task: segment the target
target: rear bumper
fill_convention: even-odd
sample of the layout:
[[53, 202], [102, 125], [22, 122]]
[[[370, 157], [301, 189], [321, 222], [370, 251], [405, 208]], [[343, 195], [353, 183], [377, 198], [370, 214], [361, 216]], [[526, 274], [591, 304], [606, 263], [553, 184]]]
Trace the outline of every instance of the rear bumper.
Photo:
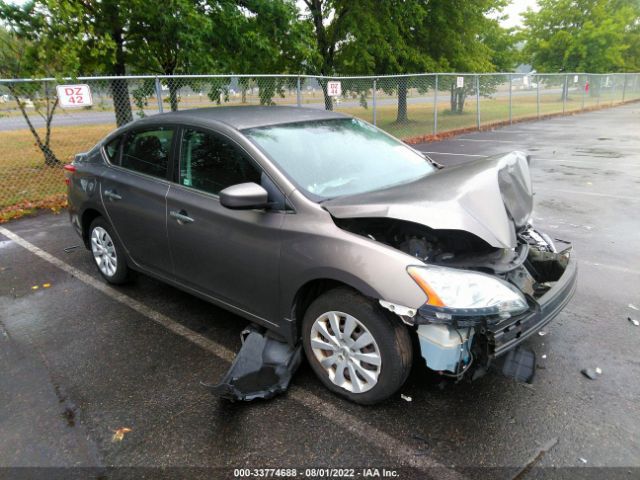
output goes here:
[[533, 302], [532, 307], [528, 312], [496, 324], [487, 326], [486, 335], [490, 348], [490, 356], [497, 357], [513, 349], [519, 344], [540, 330], [558, 315], [572, 297], [575, 291], [577, 283], [577, 262], [573, 253], [571, 251], [567, 266], [563, 274], [553, 287], [535, 302]]

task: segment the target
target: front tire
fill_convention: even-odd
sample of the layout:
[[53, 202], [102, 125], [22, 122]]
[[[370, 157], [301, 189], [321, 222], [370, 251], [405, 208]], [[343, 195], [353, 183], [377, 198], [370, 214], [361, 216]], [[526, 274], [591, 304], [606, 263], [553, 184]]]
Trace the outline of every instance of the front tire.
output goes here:
[[404, 383], [411, 369], [413, 355], [411, 339], [407, 328], [397, 319], [393, 318], [375, 302], [348, 288], [338, 288], [324, 293], [311, 304], [304, 315], [302, 329], [304, 350], [311, 367], [322, 382], [328, 389], [352, 401], [362, 404], [373, 404], [381, 402], [397, 392]]
[[109, 223], [102, 217], [97, 217], [91, 224], [89, 230], [89, 237], [90, 247], [96, 264], [100, 273], [105, 280], [112, 284], [121, 284], [126, 282], [129, 278], [130, 271], [129, 271], [123, 249], [118, 242]]

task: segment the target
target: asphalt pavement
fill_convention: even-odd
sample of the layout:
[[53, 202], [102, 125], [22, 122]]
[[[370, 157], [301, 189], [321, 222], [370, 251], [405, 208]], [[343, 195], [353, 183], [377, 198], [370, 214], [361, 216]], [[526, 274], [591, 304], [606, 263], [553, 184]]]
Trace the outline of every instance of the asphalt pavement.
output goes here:
[[[107, 478], [122, 476], [225, 478], [234, 476], [234, 468], [296, 468], [298, 478], [309, 468], [328, 467], [355, 468], [356, 479], [364, 477], [363, 467], [393, 470], [402, 478], [637, 478], [640, 474], [640, 331], [626, 317], [640, 318], [640, 293], [640, 137], [640, 103], [610, 109], [512, 126], [416, 146], [447, 166], [477, 160], [502, 151], [521, 150], [531, 153], [535, 198], [534, 223], [553, 237], [573, 242], [580, 264], [578, 292], [562, 313], [527, 344], [537, 352], [540, 366], [533, 384], [526, 386], [493, 374], [471, 383], [444, 382], [417, 363], [401, 393], [411, 398], [408, 402], [398, 395], [380, 406], [362, 407], [343, 400], [326, 391], [304, 363], [287, 393], [271, 400], [235, 405], [211, 396], [199, 383], [221, 378], [240, 343], [239, 335], [247, 321], [141, 274], [132, 284], [116, 288], [105, 285], [85, 248], [63, 249], [81, 244], [65, 216], [46, 214], [9, 223], [0, 232], [0, 468], [0, 478], [69, 478], [73, 475]], [[603, 373], [595, 380], [586, 379], [579, 371], [599, 367]], [[43, 467], [37, 470], [14, 467]]]

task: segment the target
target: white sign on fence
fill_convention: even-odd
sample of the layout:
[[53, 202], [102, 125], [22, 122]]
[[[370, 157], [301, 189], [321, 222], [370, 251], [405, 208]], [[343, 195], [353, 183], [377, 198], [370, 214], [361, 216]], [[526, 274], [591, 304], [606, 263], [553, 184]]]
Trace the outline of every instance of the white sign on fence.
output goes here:
[[333, 97], [340, 96], [342, 92], [341, 91], [341, 82], [337, 81], [330, 81], [328, 82], [327, 83], [327, 95]]
[[80, 84], [78, 85], [60, 85], [56, 86], [58, 99], [60, 106], [64, 108], [92, 106], [92, 97], [90, 87], [85, 84]]
[[529, 81], [529, 76], [524, 76], [522, 80], [523, 80], [523, 86], [528, 87], [530, 82]]
[[457, 79], [457, 88], [463, 88], [464, 86], [464, 77], [460, 76], [458, 76]]
[[578, 83], [579, 81], [579, 77], [578, 75], [574, 75], [574, 79], [573, 81], [574, 83]]

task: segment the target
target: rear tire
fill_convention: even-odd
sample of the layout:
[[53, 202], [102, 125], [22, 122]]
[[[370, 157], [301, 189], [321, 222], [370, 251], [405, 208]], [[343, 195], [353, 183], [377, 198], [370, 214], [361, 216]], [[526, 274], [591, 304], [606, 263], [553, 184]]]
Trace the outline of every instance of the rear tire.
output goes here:
[[373, 404], [381, 402], [397, 392], [407, 379], [412, 365], [413, 349], [409, 331], [398, 319], [394, 318], [374, 301], [349, 288], [337, 288], [324, 293], [311, 304], [305, 313], [302, 326], [303, 344], [306, 356], [314, 372], [328, 389], [354, 402], [362, 404]]
[[102, 276], [108, 283], [115, 284], [121, 284], [125, 283], [129, 280], [130, 274], [124, 250], [119, 243], [114, 234], [111, 225], [102, 217], [97, 217], [91, 224], [89, 230], [89, 241], [92, 254], [99, 271]]

